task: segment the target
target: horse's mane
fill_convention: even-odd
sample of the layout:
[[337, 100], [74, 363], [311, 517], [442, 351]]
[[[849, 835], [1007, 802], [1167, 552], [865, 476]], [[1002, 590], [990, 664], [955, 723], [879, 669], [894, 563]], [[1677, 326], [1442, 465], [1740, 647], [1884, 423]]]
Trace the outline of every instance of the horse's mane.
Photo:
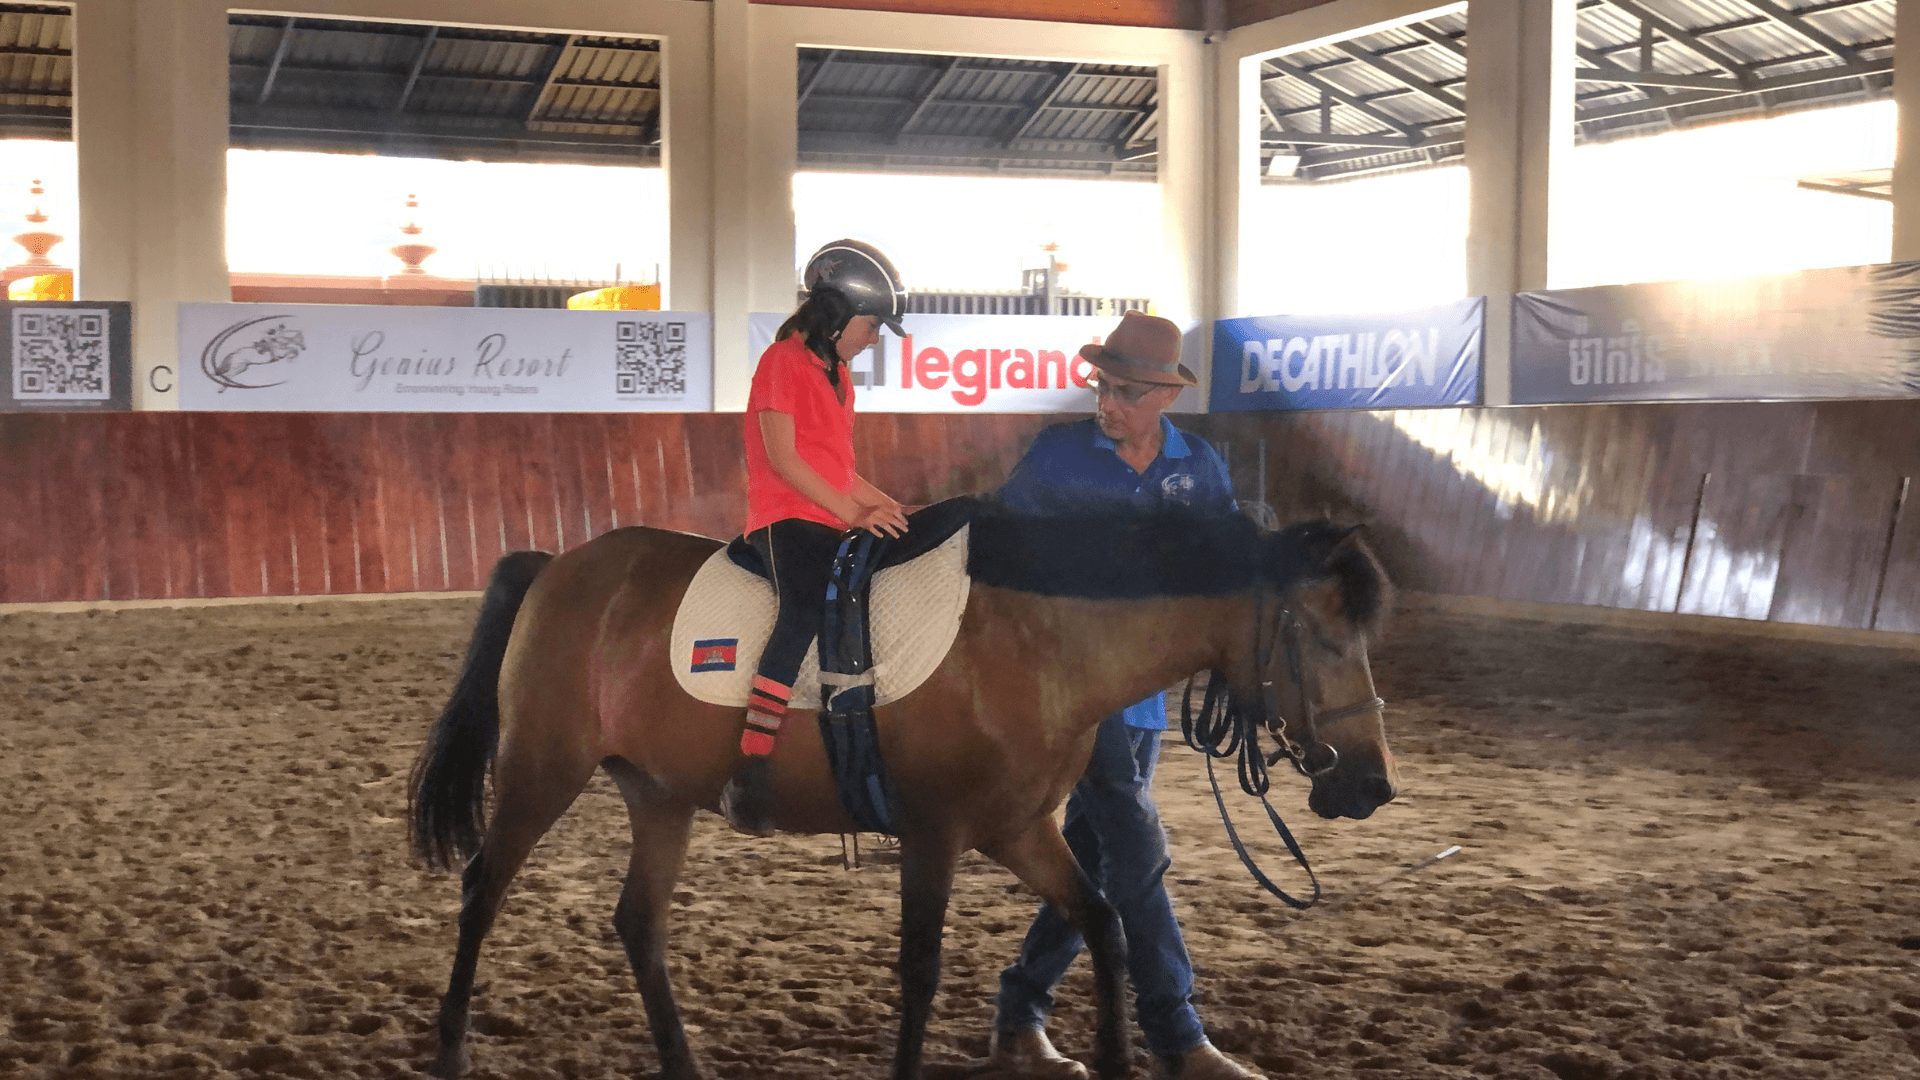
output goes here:
[[1260, 530], [1251, 520], [1237, 513], [1208, 513], [1181, 507], [1150, 511], [1110, 510], [1039, 514], [1014, 511], [998, 503], [984, 503], [975, 513], [969, 547], [968, 574], [982, 584], [1042, 595], [1116, 599], [1225, 594], [1248, 588], [1260, 571], [1263, 542]]
[[1339, 586], [1342, 610], [1356, 633], [1369, 638], [1378, 636], [1394, 603], [1394, 588], [1381, 563], [1357, 534], [1357, 526], [1341, 526], [1325, 518], [1291, 524], [1272, 534], [1270, 540], [1289, 549], [1277, 562], [1295, 567], [1302, 580], [1331, 578]]
[[1334, 579], [1339, 584], [1343, 608], [1358, 632], [1376, 634], [1391, 605], [1392, 587], [1378, 561], [1352, 531], [1329, 520], [1309, 520], [1268, 532], [1241, 513], [1198, 510], [1176, 506], [1148, 511], [1110, 509], [1041, 514], [1017, 511], [986, 501], [973, 509], [968, 571], [979, 583], [1041, 595], [1110, 599], [1219, 595], [1245, 590], [1261, 579], [1283, 591], [1310, 580]]

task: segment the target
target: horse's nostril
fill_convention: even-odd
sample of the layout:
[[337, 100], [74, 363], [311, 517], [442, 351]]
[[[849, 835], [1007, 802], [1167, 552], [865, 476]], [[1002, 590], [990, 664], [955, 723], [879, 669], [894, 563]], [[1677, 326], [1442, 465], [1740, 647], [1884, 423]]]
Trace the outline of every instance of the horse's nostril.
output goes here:
[[1392, 782], [1385, 775], [1375, 775], [1366, 781], [1365, 790], [1372, 803], [1379, 805], [1389, 802], [1394, 798], [1397, 792]]

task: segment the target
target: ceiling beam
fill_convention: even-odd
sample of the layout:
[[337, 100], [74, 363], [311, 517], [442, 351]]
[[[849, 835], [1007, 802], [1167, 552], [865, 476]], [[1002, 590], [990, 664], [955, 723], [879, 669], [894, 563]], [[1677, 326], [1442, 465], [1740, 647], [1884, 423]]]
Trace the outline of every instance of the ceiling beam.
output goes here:
[[414, 89], [420, 78], [428, 58], [434, 47], [440, 28], [436, 26], [429, 26], [395, 105], [392, 111], [396, 113], [404, 112]]
[[1633, 71], [1609, 65], [1604, 67], [1582, 68], [1575, 71], [1576, 81], [1613, 83], [1636, 88], [1675, 88], [1708, 91], [1719, 94], [1736, 94], [1746, 92], [1741, 85], [1730, 79], [1707, 75], [1683, 74], [1643, 71]]
[[256, 100], [256, 104], [264, 104], [271, 93], [291, 43], [295, 29], [296, 20], [288, 17], [282, 26], [278, 41]]
[[929, 83], [895, 133], [895, 142], [906, 136], [937, 97], [961, 63], [961, 58], [953, 57], [947, 61], [934, 79]]
[[1420, 148], [1426, 141], [1419, 138], [1391, 135], [1296, 132], [1284, 130], [1262, 136], [1263, 149], [1278, 146], [1327, 146], [1370, 147], [1387, 150], [1411, 150]]
[[1047, 109], [1053, 106], [1068, 83], [1079, 73], [1081, 65], [1076, 63], [1065, 69], [1032, 107], [1014, 131], [1004, 139], [1003, 145], [1009, 146], [1026, 135], [1037, 121], [1038, 117]]
[[1635, 0], [1607, 0], [1608, 4], [1658, 30], [1675, 44], [1692, 52], [1728, 72], [1744, 84], [1752, 80], [1742, 61], [1717, 46], [1705, 41], [1703, 37], [1650, 11]]
[[1839, 41], [1807, 20], [1797, 11], [1786, 8], [1772, 0], [1745, 0], [1747, 5], [1759, 10], [1775, 22], [1815, 45], [1844, 64], [1853, 64], [1859, 59], [1857, 50]]
[[1320, 91], [1324, 97], [1360, 112], [1377, 122], [1400, 134], [1410, 136], [1414, 133], [1412, 128], [1404, 122], [1372, 106], [1360, 98], [1315, 75], [1311, 74], [1281, 58], [1269, 58], [1266, 63], [1277, 69], [1285, 76], [1294, 78]]
[[839, 55], [838, 50], [826, 50], [820, 56], [815, 67], [799, 90], [797, 100], [797, 106], [803, 106], [818, 86], [829, 67]]
[[1447, 108], [1458, 111], [1464, 110], [1464, 101], [1454, 94], [1444, 91], [1417, 75], [1396, 65], [1390, 63], [1348, 41], [1335, 43], [1335, 48], [1365, 65], [1410, 88]]
[[538, 113], [541, 105], [551, 88], [565, 58], [577, 39], [575, 35], [569, 35], [559, 42], [548, 46], [551, 51], [544, 57], [540, 68], [527, 84], [536, 88], [524, 109], [529, 121]]

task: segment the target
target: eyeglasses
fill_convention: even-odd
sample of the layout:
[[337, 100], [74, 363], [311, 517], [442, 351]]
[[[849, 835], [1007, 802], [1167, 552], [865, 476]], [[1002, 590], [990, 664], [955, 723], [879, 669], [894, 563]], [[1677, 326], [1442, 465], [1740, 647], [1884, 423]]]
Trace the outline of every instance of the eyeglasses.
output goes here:
[[1095, 377], [1089, 380], [1089, 387], [1098, 398], [1117, 397], [1123, 405], [1136, 406], [1149, 393], [1158, 388], [1155, 384], [1145, 383], [1122, 383], [1099, 377]]

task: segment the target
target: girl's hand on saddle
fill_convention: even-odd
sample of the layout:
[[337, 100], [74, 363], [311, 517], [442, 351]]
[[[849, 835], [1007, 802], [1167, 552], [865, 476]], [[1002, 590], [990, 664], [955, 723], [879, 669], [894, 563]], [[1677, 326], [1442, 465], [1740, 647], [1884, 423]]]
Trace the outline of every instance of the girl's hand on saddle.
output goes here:
[[907, 519], [898, 504], [873, 506], [862, 506], [859, 514], [849, 523], [855, 528], [865, 529], [887, 537], [898, 538], [906, 533], [908, 526]]

